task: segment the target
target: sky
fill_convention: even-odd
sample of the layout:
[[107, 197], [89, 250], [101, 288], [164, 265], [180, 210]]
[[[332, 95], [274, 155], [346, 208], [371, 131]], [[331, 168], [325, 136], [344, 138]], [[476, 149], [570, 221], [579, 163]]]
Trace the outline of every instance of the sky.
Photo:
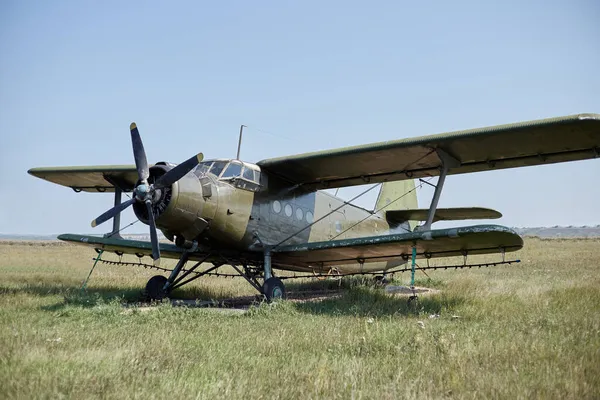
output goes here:
[[[240, 158], [252, 162], [267, 158], [366, 143], [580, 113], [600, 113], [600, 23], [600, 3], [595, 0], [551, 1], [410, 1], [219, 1], [64, 1], [4, 0], [0, 4], [0, 233], [41, 234], [93, 232], [90, 221], [112, 206], [112, 195], [79, 193], [30, 176], [25, 172], [31, 167], [133, 163], [128, 124], [136, 121], [150, 161], [180, 162], [201, 151], [206, 158], [235, 157], [240, 124], [247, 124]], [[509, 226], [600, 225], [600, 159], [570, 163], [451, 176], [446, 181], [439, 207], [479, 206], [497, 209], [505, 215], [495, 222]], [[376, 192], [357, 200], [358, 205], [373, 208]], [[427, 207], [433, 190], [419, 191], [420, 206]], [[339, 196], [350, 200], [361, 188], [340, 189]], [[147, 228], [139, 222], [127, 232], [146, 232]], [[136, 220], [131, 212], [124, 213], [124, 223]]]

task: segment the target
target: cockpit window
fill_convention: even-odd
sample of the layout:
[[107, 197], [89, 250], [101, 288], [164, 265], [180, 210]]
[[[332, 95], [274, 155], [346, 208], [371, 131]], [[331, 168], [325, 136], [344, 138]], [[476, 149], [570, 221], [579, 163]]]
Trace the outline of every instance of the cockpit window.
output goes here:
[[254, 170], [251, 169], [245, 166], [243, 174], [243, 178], [251, 181], [255, 181]]
[[206, 161], [208, 162], [203, 162], [199, 164], [195, 171], [195, 174], [199, 177], [203, 176], [208, 172], [210, 168], [213, 163], [213, 161]]
[[231, 162], [221, 177], [221, 179], [236, 177], [240, 176], [242, 172], [242, 165], [236, 162]]
[[209, 171], [211, 173], [218, 177], [221, 173], [225, 167], [227, 163], [226, 161], [215, 161]]

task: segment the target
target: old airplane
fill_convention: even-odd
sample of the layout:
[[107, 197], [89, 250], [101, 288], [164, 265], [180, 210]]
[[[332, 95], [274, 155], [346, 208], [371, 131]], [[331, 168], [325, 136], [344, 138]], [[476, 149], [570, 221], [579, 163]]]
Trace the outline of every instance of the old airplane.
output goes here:
[[[230, 265], [269, 300], [285, 296], [284, 282], [273, 274], [273, 269], [341, 274], [389, 271], [410, 261], [413, 286], [416, 259], [494, 253], [504, 254], [523, 248], [522, 238], [508, 227], [488, 224], [435, 230], [431, 225], [439, 220], [484, 219], [500, 218], [500, 212], [482, 208], [437, 208], [446, 177], [450, 175], [597, 158], [600, 154], [600, 114], [581, 114], [570, 116], [384, 142], [263, 160], [255, 164], [235, 159], [203, 160], [203, 154], [198, 154], [178, 165], [162, 162], [149, 166], [136, 123], [130, 125], [135, 165], [33, 168], [28, 171], [31, 175], [71, 188], [77, 192], [114, 192], [114, 207], [92, 221], [94, 227], [113, 218], [113, 230], [102, 237], [76, 234], [59, 235], [59, 239], [95, 248], [100, 254], [105, 251], [152, 257], [156, 266], [161, 256], [179, 260], [168, 276], [156, 275], [147, 282], [146, 292], [153, 299], [164, 298], [173, 290], [224, 265]], [[364, 209], [329, 194], [324, 189], [366, 184], [379, 183], [380, 191], [375, 210]], [[124, 239], [120, 235], [120, 212], [131, 205], [137, 218], [150, 227], [151, 242]], [[429, 209], [417, 209], [414, 179], [439, 176]], [[157, 228], [173, 243], [159, 242]], [[132, 192], [130, 200], [121, 202], [122, 193]], [[186, 263], [194, 261], [193, 266], [186, 269]], [[415, 221], [423, 221], [422, 226], [415, 226]]]

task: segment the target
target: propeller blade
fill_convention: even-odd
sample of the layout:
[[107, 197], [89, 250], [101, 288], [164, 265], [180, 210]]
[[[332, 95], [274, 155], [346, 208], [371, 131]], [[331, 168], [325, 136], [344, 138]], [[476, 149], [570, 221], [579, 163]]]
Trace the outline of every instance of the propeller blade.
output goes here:
[[139, 179], [142, 181], [146, 182], [149, 176], [149, 170], [146, 156], [144, 148], [139, 132], [135, 123], [131, 123], [130, 128], [134, 157]]
[[196, 167], [203, 159], [203, 153], [199, 153], [194, 156], [173, 168], [163, 175], [154, 183], [154, 187], [158, 189], [170, 186], [176, 182]]
[[149, 199], [145, 202], [148, 213], [148, 219], [150, 227], [150, 232], [152, 247], [152, 257], [154, 261], [154, 265], [157, 266], [160, 264], [160, 250], [158, 240], [156, 227], [153, 213], [152, 208], [152, 203]]
[[112, 218], [134, 203], [136, 200], [133, 198], [129, 200], [118, 205], [107, 211], [95, 219], [91, 223], [91, 227], [95, 227], [103, 223]]

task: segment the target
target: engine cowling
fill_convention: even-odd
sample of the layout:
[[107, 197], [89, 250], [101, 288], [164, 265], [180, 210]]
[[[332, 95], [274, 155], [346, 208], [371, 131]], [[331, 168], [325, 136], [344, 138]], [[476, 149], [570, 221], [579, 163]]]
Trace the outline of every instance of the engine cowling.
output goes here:
[[[203, 198], [202, 187], [199, 179], [193, 173], [189, 173], [169, 187], [156, 190], [153, 200], [153, 210], [157, 227], [164, 231], [167, 237], [173, 241], [173, 236], [181, 237], [188, 241], [196, 240], [207, 226], [207, 222], [202, 216], [205, 202]], [[154, 183], [158, 178], [166, 173], [172, 166], [163, 163], [150, 167], [149, 183]], [[148, 213], [146, 207], [142, 204], [136, 203], [133, 207], [135, 215], [143, 222], [148, 224]]]

